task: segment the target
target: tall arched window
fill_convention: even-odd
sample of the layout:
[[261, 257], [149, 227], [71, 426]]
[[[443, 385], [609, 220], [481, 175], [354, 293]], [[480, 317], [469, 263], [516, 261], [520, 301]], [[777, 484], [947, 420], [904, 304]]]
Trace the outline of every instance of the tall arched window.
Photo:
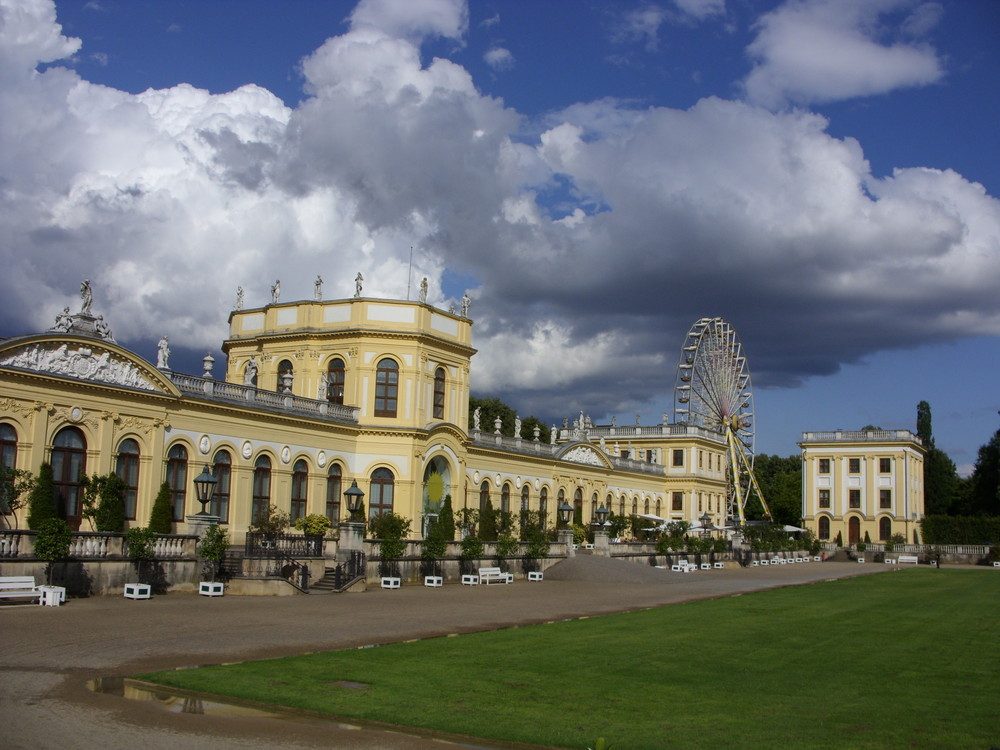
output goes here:
[[879, 519], [879, 541], [889, 541], [891, 537], [891, 519], [886, 516]]
[[579, 525], [583, 525], [583, 503], [582, 490], [578, 487], [574, 494], [574, 500], [573, 507], [574, 511], [573, 516], [573, 523]]
[[57, 515], [65, 520], [70, 527], [75, 530], [79, 529], [81, 518], [81, 491], [80, 476], [86, 473], [86, 441], [84, 435], [77, 427], [65, 427], [54, 436], [52, 452], [52, 464]]
[[140, 449], [138, 443], [133, 439], [129, 438], [122, 441], [119, 445], [115, 471], [116, 475], [125, 482], [127, 486], [124, 493], [125, 509], [125, 517], [133, 521], [136, 517], [136, 508], [139, 472]]
[[399, 379], [398, 364], [390, 358], [384, 358], [377, 364], [374, 415], [378, 417], [396, 417], [397, 411], [398, 385]]
[[346, 379], [345, 365], [343, 360], [339, 358], [334, 358], [328, 363], [327, 383], [327, 398], [330, 403], [339, 404], [344, 404], [345, 383]]
[[444, 368], [436, 368], [434, 380], [433, 405], [433, 419], [444, 419], [445, 391], [445, 372]]
[[632, 515], [637, 515], [638, 511], [638, 497], [633, 497], [631, 511]]
[[186, 448], [182, 445], [174, 445], [168, 450], [167, 473], [167, 482], [170, 489], [173, 521], [178, 522], [184, 519], [187, 479], [187, 466], [188, 458]]
[[394, 476], [390, 470], [383, 468], [379, 468], [372, 473], [370, 489], [369, 517], [373, 518], [383, 514], [393, 512]]
[[655, 502], [655, 513], [657, 516], [661, 516], [661, 501], [658, 497]]
[[271, 469], [270, 459], [263, 454], [256, 459], [253, 475], [251, 522], [255, 522], [266, 517], [269, 512], [270, 502]]
[[598, 496], [596, 492], [592, 494], [591, 506], [590, 521], [595, 522], [597, 518]]
[[644, 513], [649, 516], [650, 506], [649, 500], [647, 497], [644, 501]]
[[626, 515], [626, 499], [624, 495], [621, 495], [619, 502], [619, 515], [623, 517]]
[[540, 489], [539, 507], [540, 521], [543, 528], [547, 527], [547, 511], [548, 489], [544, 487]]
[[483, 481], [480, 486], [479, 509], [481, 514], [485, 509], [490, 500], [490, 485], [488, 481]]
[[9, 424], [0, 424], [0, 465], [9, 468], [15, 468], [16, 464], [17, 444], [17, 434], [15, 429]]
[[293, 523], [298, 519], [304, 517], [306, 513], [308, 482], [308, 467], [304, 460], [300, 459], [295, 462], [293, 468], [291, 498], [291, 506], [290, 519]]
[[[279, 363], [277, 377], [276, 390], [279, 392], [291, 391], [291, 379], [294, 375], [294, 370], [293, 365], [290, 360], [284, 359]], [[286, 381], [288, 384], [286, 387]]]
[[510, 486], [508, 483], [504, 483], [501, 493], [501, 511], [505, 513], [510, 513]]
[[529, 499], [530, 491], [529, 487], [527, 483], [522, 485], [521, 496], [521, 511], [529, 511]]
[[342, 489], [342, 475], [341, 468], [336, 464], [332, 464], [329, 470], [327, 480], [326, 507], [326, 516], [333, 524], [337, 524], [340, 519], [340, 508]]
[[219, 517], [221, 523], [228, 523], [229, 504], [231, 489], [231, 471], [232, 467], [230, 454], [225, 450], [218, 450], [215, 455], [213, 461], [213, 474], [217, 481], [211, 503], [211, 513]]
[[820, 516], [818, 520], [818, 537], [822, 540], [828, 540], [830, 537], [830, 518], [826, 516]]

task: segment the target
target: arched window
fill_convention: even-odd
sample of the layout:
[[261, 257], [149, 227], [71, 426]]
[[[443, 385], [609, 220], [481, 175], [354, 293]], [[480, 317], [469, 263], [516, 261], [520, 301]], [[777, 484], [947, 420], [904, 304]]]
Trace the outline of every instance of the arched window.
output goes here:
[[619, 502], [619, 515], [623, 517], [626, 515], [626, 496], [622, 495]]
[[326, 517], [330, 520], [332, 524], [338, 524], [340, 517], [340, 511], [342, 480], [342, 475], [341, 468], [336, 464], [332, 464], [329, 470], [327, 480], [326, 507]]
[[433, 418], [438, 419], [444, 419], [445, 391], [445, 372], [444, 368], [436, 368], [434, 380], [433, 407]]
[[373, 518], [383, 514], [393, 512], [394, 476], [390, 470], [383, 468], [379, 468], [372, 473], [370, 489], [369, 517]]
[[828, 540], [830, 537], [830, 519], [826, 516], [820, 516], [818, 520], [818, 538], [822, 540]]
[[253, 475], [251, 522], [254, 523], [268, 515], [270, 506], [271, 464], [270, 459], [263, 454], [256, 459]]
[[298, 519], [304, 517], [306, 513], [308, 482], [308, 470], [306, 462], [300, 459], [295, 462], [293, 468], [291, 498], [291, 506], [290, 519], [293, 523]]
[[574, 493], [573, 514], [573, 523], [579, 525], [583, 525], [583, 503], [582, 490], [578, 487]]
[[115, 471], [116, 475], [125, 482], [127, 486], [124, 493], [125, 509], [125, 517], [133, 521], [136, 517], [136, 506], [138, 485], [140, 452], [138, 442], [130, 438], [122, 441], [119, 445]]
[[57, 515], [65, 520], [70, 527], [75, 530], [79, 529], [81, 518], [81, 491], [80, 476], [86, 473], [86, 441], [82, 432], [76, 427], [65, 427], [54, 436], [52, 452], [52, 464]]
[[16, 430], [10, 425], [5, 423], [0, 425], [0, 465], [9, 468], [15, 468], [16, 464], [17, 444], [17, 435]]
[[649, 516], [650, 507], [650, 503], [648, 498], [647, 497], [644, 501], [644, 513]]
[[168, 450], [167, 473], [167, 482], [170, 489], [173, 521], [182, 521], [184, 517], [187, 480], [187, 449], [182, 445], [174, 445]]
[[328, 377], [327, 398], [330, 403], [339, 404], [344, 404], [345, 378], [345, 365], [343, 360], [339, 358], [335, 358], [329, 361], [328, 370]]
[[479, 509], [481, 513], [486, 509], [487, 504], [490, 500], [490, 485], [488, 481], [483, 481], [480, 486]]
[[655, 513], [657, 516], [661, 516], [661, 501], [658, 497], [655, 502]]
[[638, 511], [638, 497], [634, 497], [632, 501], [631, 515], [637, 515]]
[[399, 379], [398, 364], [390, 358], [384, 358], [378, 362], [376, 374], [375, 404], [374, 413], [375, 417], [396, 417], [397, 411], [398, 385]]
[[879, 541], [889, 541], [892, 535], [891, 528], [891, 520], [888, 516], [880, 518], [879, 523]]
[[530, 490], [529, 485], [526, 483], [522, 485], [521, 496], [521, 511], [529, 511], [529, 500]]
[[291, 379], [294, 375], [294, 369], [290, 360], [284, 359], [279, 363], [278, 368], [276, 388], [277, 392], [291, 392]]
[[548, 489], [544, 487], [540, 490], [539, 507], [540, 521], [543, 528], [547, 527], [547, 509]]
[[501, 493], [501, 511], [505, 513], [510, 513], [510, 486], [508, 483], [504, 483]]
[[229, 504], [231, 489], [231, 456], [226, 450], [218, 450], [215, 455], [213, 461], [213, 474], [217, 481], [211, 503], [211, 513], [219, 517], [221, 523], [228, 523]]
[[596, 522], [597, 518], [598, 497], [597, 493], [593, 493], [591, 503], [590, 522]]

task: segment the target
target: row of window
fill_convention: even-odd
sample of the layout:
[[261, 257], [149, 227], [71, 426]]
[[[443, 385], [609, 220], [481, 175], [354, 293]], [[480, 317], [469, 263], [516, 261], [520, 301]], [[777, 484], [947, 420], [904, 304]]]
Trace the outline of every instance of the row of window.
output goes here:
[[[78, 529], [82, 515], [82, 486], [80, 480], [86, 473], [86, 438], [77, 427], [65, 427], [54, 436], [51, 457], [58, 515]], [[185, 446], [177, 444], [168, 449], [165, 478], [170, 492], [173, 521], [178, 522], [184, 520], [188, 483], [188, 452]], [[125, 514], [127, 519], [135, 520], [139, 481], [140, 449], [136, 440], [127, 437], [119, 443], [114, 472], [128, 485], [125, 491]], [[214, 454], [212, 472], [217, 482], [209, 511], [228, 523], [231, 488], [232, 460], [229, 450], [221, 449]], [[388, 468], [378, 468], [372, 472], [368, 500], [370, 517], [393, 511], [394, 475]], [[256, 519], [267, 512], [271, 502], [271, 459], [263, 454], [255, 460], [252, 485], [252, 518]], [[306, 515], [308, 487], [308, 464], [300, 458], [293, 466], [290, 505], [290, 514], [292, 521]], [[325, 514], [334, 524], [340, 520], [342, 473], [340, 465], [332, 464], [327, 475]], [[9, 468], [15, 468], [17, 449], [17, 433], [10, 424], [0, 424], [0, 461]]]
[[[598, 503], [597, 492], [592, 495], [590, 519], [583, 519], [583, 491], [578, 488], [574, 494], [574, 510], [584, 522], [596, 518]], [[491, 498], [491, 483], [487, 480], [482, 482], [479, 489], [479, 507], [481, 512], [485, 509]], [[501, 487], [500, 510], [504, 512], [510, 512], [511, 486], [508, 482]], [[542, 487], [539, 492], [539, 504], [538, 508], [544, 519], [548, 515], [548, 487]], [[661, 511], [661, 500], [652, 501], [647, 497], [643, 502], [642, 512], [648, 514], [652, 512], [659, 515]], [[521, 489], [520, 498], [520, 510], [529, 511], [531, 490], [528, 484], [524, 484]], [[626, 515], [626, 496], [622, 495], [618, 501], [618, 515], [622, 516]], [[559, 488], [556, 500], [556, 508], [561, 507], [566, 500], [565, 490]], [[615, 512], [613, 495], [608, 494], [604, 502], [605, 507], [611, 512]], [[639, 512], [639, 497], [633, 497], [631, 503], [631, 511], [633, 515]], [[681, 503], [677, 510], [682, 509], [682, 493], [675, 493], [677, 502]]]
[[[878, 470], [880, 474], [888, 474], [892, 473], [892, 458], [880, 457], [878, 460]], [[861, 463], [862, 459], [858, 457], [851, 457], [847, 459], [848, 461], [848, 474], [861, 474]], [[831, 458], [818, 458], [818, 474], [827, 474], [831, 473]]]
[[[383, 358], [377, 363], [374, 414], [378, 417], [397, 417], [399, 370], [398, 362], [390, 358]], [[327, 372], [327, 399], [330, 403], [344, 405], [346, 370], [344, 361], [339, 358], [334, 358], [329, 361]], [[445, 371], [442, 366], [435, 370], [432, 410], [433, 419], [444, 419], [445, 393]], [[289, 390], [294, 374], [293, 363], [288, 359], [280, 361], [278, 368], [277, 391]], [[249, 378], [250, 384], [257, 386], [256, 371], [251, 368]]]
[[[879, 509], [892, 509], [892, 489], [879, 489]], [[852, 509], [861, 509], [861, 489], [850, 489], [848, 492], [848, 507]], [[831, 491], [828, 489], [820, 489], [818, 492], [818, 507], [821, 509], [831, 509]]]
[[[861, 541], [861, 520], [856, 516], [852, 516], [848, 521], [848, 544], [855, 544]], [[878, 541], [889, 541], [892, 536], [892, 520], [887, 517], [883, 517], [878, 520]], [[818, 536], [820, 540], [829, 540], [831, 536], [831, 519], [827, 516], [819, 516], [818, 521]]]

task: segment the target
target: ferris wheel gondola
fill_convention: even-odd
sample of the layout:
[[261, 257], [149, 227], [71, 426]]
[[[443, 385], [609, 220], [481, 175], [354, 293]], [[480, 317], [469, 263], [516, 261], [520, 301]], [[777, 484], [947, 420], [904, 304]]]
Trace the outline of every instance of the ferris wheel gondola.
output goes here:
[[686, 336], [677, 370], [674, 397], [674, 421], [704, 428], [721, 434], [725, 442], [727, 459], [727, 510], [729, 518], [742, 524], [746, 523], [746, 508], [751, 497], [755, 495], [763, 508], [765, 518], [770, 519], [770, 512], [753, 471], [754, 447], [754, 418], [753, 393], [747, 360], [741, 343], [733, 327], [725, 319], [717, 318], [701, 318], [692, 327]]

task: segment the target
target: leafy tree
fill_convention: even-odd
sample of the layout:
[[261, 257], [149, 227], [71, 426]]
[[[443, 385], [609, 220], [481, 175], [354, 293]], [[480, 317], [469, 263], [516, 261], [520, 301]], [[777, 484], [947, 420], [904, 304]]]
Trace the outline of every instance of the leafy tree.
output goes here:
[[148, 527], [153, 533], [168, 534], [172, 533], [173, 514], [170, 487], [165, 480], [161, 485], [152, 507]]
[[219, 563], [225, 556], [229, 546], [228, 532], [217, 524], [212, 524], [207, 530], [197, 547], [197, 553], [205, 562], [210, 574], [210, 580], [214, 582]]
[[369, 531], [372, 537], [380, 541], [380, 550], [382, 575], [389, 575], [394, 572], [396, 567], [395, 562], [402, 557], [406, 547], [406, 541], [411, 529], [411, 521], [397, 513], [391, 512], [382, 514], [369, 520]]
[[99, 532], [108, 532], [121, 533], [125, 527], [125, 503], [124, 494], [128, 487], [127, 483], [114, 472], [104, 475], [82, 476], [81, 481], [83, 489], [83, 517], [89, 521], [93, 529]]
[[928, 515], [945, 514], [959, 509], [959, 492], [962, 484], [953, 461], [941, 450], [935, 446], [932, 430], [932, 421], [931, 408], [928, 402], [922, 400], [917, 407], [917, 435], [927, 451], [924, 462], [924, 489], [925, 511]]
[[287, 512], [280, 510], [274, 505], [270, 503], [266, 513], [262, 513], [249, 525], [249, 531], [256, 533], [273, 536], [281, 533], [287, 529], [291, 523], [289, 514]]
[[53, 473], [51, 465], [47, 463], [42, 463], [39, 469], [39, 474], [29, 495], [29, 512], [27, 522], [28, 528], [34, 530], [40, 530], [41, 526], [45, 521], [56, 518], [55, 489]]
[[542, 422], [535, 416], [530, 416], [522, 420], [522, 424], [521, 437], [529, 440], [534, 440], [534, 428], [539, 426], [539, 442], [544, 443], [549, 443], [551, 435], [551, 428]]
[[454, 540], [456, 526], [454, 512], [452, 506], [452, 499], [450, 494], [446, 494], [436, 526], [440, 529], [440, 536], [447, 542]]
[[487, 500], [486, 507], [480, 511], [479, 536], [483, 541], [496, 541], [498, 533], [497, 517], [492, 504], [491, 500]]
[[802, 515], [801, 488], [802, 484], [802, 465], [801, 458], [797, 456], [781, 457], [776, 455], [760, 454], [754, 459], [754, 471], [766, 502], [771, 511], [773, 521], [778, 524], [799, 525]]
[[507, 533], [503, 533], [498, 536], [495, 549], [497, 558], [499, 564], [503, 566], [503, 561], [513, 556], [519, 550], [519, 543], [517, 538], [511, 534]]
[[484, 542], [477, 536], [470, 535], [465, 537], [461, 543], [460, 559], [467, 564], [474, 560], [483, 558], [485, 551]]
[[465, 536], [475, 536], [477, 528], [479, 524], [480, 516], [478, 509], [470, 508], [458, 508], [458, 519], [456, 523], [457, 527], [462, 530]]
[[969, 479], [967, 495], [960, 510], [966, 515], [1000, 515], [1000, 430], [998, 430], [988, 443], [980, 447], [973, 472]]
[[295, 520], [294, 527], [308, 535], [324, 536], [332, 525], [330, 521], [326, 516], [318, 514], [310, 514], [299, 518]]
[[143, 567], [146, 561], [154, 559], [156, 532], [150, 527], [133, 527], [128, 530], [125, 537], [126, 553], [136, 566], [139, 582], [142, 582]]
[[[17, 512], [26, 505], [35, 481], [30, 471], [0, 465], [0, 513], [4, 516], [10, 515], [13, 520], [12, 528], [16, 528], [17, 520]], [[12, 523], [4, 518], [7, 523]]]
[[35, 556], [47, 562], [46, 570], [47, 582], [51, 586], [54, 562], [67, 559], [72, 538], [72, 533], [65, 521], [57, 518], [49, 518], [42, 521], [37, 528], [37, 534], [34, 545], [34, 552]]
[[608, 517], [609, 526], [608, 530], [610, 538], [619, 538], [631, 527], [631, 519], [626, 515], [617, 515], [612, 511]]

